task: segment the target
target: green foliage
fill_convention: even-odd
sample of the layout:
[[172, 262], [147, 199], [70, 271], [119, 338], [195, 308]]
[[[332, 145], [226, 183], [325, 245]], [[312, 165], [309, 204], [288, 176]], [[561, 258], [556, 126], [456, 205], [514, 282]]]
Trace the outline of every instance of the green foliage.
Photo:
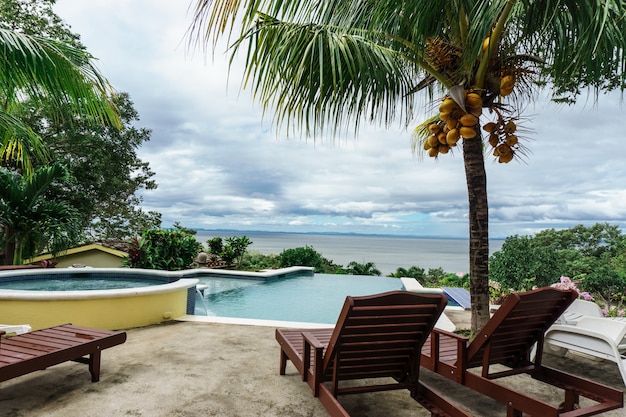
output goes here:
[[173, 271], [186, 269], [191, 265], [195, 257], [202, 247], [193, 236], [179, 230], [152, 229], [144, 231], [140, 237], [133, 238], [130, 242], [129, 257], [126, 264], [133, 268], [156, 269]]
[[[5, 49], [0, 73], [3, 108], [14, 122], [6, 131], [0, 126], [0, 156], [9, 167], [28, 170], [57, 161], [67, 167], [73, 180], [49, 193], [48, 198], [68, 203], [79, 212], [78, 225], [93, 239], [124, 239], [140, 234], [142, 230], [160, 227], [161, 213], [146, 212], [137, 207], [143, 200], [137, 191], [157, 188], [147, 162], [138, 159], [137, 149], [151, 137], [149, 129], [134, 127], [139, 118], [127, 93], [115, 91], [91, 64], [92, 57], [88, 54], [78, 35], [53, 12], [54, 0], [1, 0], [0, 6], [0, 42]], [[24, 45], [11, 53], [20, 55], [19, 60], [8, 58], [10, 47]], [[2, 126], [7, 117], [0, 117]], [[45, 58], [50, 62], [38, 62]], [[14, 64], [19, 68], [7, 68]]]
[[121, 129], [112, 128], [89, 118], [76, 118], [70, 122], [64, 121], [71, 118], [71, 109], [63, 108], [67, 116], [58, 120], [48, 106], [34, 106], [21, 116], [42, 138], [49, 150], [50, 158], [68, 166], [70, 173], [74, 179], [68, 187], [58, 189], [56, 193], [59, 198], [69, 202], [83, 214], [82, 226], [91, 234], [93, 239], [124, 239], [139, 234], [142, 230], [160, 227], [160, 214], [155, 212], [145, 212], [137, 206], [144, 200], [139, 193], [142, 190], [152, 190], [158, 187], [153, 179], [154, 173], [147, 162], [142, 161], [138, 156], [138, 152], [142, 145], [150, 140], [151, 130], [136, 127], [139, 117], [128, 94], [121, 92], [114, 99], [123, 125]]
[[505, 288], [519, 290], [527, 287], [530, 279], [536, 286], [545, 286], [557, 281], [560, 276], [564, 274], [565, 270], [558, 253], [549, 246], [539, 245], [530, 237], [514, 235], [507, 238], [499, 251], [495, 252], [491, 257], [489, 263], [489, 274], [490, 280], [498, 282]]
[[455, 273], [447, 273], [438, 281], [438, 286], [443, 287], [454, 287], [469, 288], [470, 282], [469, 278], [469, 274], [465, 274], [460, 276]]
[[31, 176], [24, 176], [0, 167], [0, 240], [3, 244], [5, 263], [10, 264], [21, 264], [23, 259], [31, 257], [45, 250], [49, 250], [54, 254], [65, 250], [79, 242], [82, 237], [82, 229], [79, 225], [80, 214], [66, 202], [48, 197], [46, 193], [56, 184], [64, 184], [68, 178], [67, 170], [59, 164], [54, 164], [47, 167], [37, 168]]
[[[247, 236], [242, 236], [238, 237], [236, 236], [226, 238], [226, 245], [224, 249], [229, 251], [230, 254], [231, 250], [234, 257], [233, 260], [237, 260], [237, 264], [241, 264], [244, 256], [247, 250], [247, 247], [253, 243]], [[223, 261], [226, 258], [222, 257]], [[231, 261], [229, 264], [233, 262]]]
[[408, 270], [401, 267], [397, 268], [395, 273], [388, 274], [389, 277], [393, 277], [398, 278], [407, 277], [414, 278], [421, 282], [424, 282], [425, 272], [423, 268], [415, 266], [411, 266]]
[[624, 289], [626, 285], [626, 236], [622, 235], [618, 226], [612, 226], [606, 223], [599, 223], [589, 227], [579, 225], [572, 228], [560, 230], [550, 229], [540, 232], [535, 236], [514, 236], [507, 238], [500, 251], [493, 254], [490, 260], [490, 278], [508, 288], [515, 290], [529, 289], [535, 286], [543, 286], [558, 282], [561, 276], [567, 276], [580, 283], [579, 288], [590, 293], [598, 300], [608, 306], [619, 305], [624, 302]]
[[279, 255], [280, 263], [281, 268], [293, 266], [304, 266], [313, 267], [316, 273], [321, 273], [340, 274], [345, 272], [340, 265], [335, 265], [332, 260], [329, 260], [324, 257], [312, 247], [307, 245], [308, 246], [283, 250]]
[[50, 109], [55, 118], [70, 121], [86, 118], [102, 124], [119, 128], [121, 124], [116, 107], [111, 98], [115, 95], [112, 87], [94, 65], [93, 57], [78, 45], [77, 40], [52, 12], [50, 1], [38, 2], [33, 0], [14, 3], [10, 1], [0, 6], [0, 47], [2, 54], [0, 61], [0, 94], [3, 104], [0, 110], [0, 160], [31, 174], [34, 162], [46, 161], [47, 149], [33, 128], [22, 117], [21, 110], [23, 106], [44, 106]]
[[367, 262], [363, 264], [353, 261], [351, 261], [348, 265], [346, 269], [346, 273], [352, 275], [373, 275], [380, 276], [381, 274], [380, 270], [378, 270], [373, 262]]
[[232, 265], [237, 257], [237, 255], [233, 247], [226, 245], [222, 250], [219, 255], [222, 260], [227, 264], [225, 265]]
[[219, 256], [222, 252], [224, 247], [223, 243], [223, 239], [220, 237], [216, 237], [209, 239], [207, 242], [210, 254], [211, 253]]
[[231, 265], [236, 262], [239, 267], [243, 264], [243, 260], [248, 248], [253, 242], [246, 236], [234, 236], [226, 238], [226, 245], [221, 237], [215, 237], [207, 240], [208, 248], [209, 252], [220, 257], [227, 265]]
[[435, 268], [430, 268], [426, 274], [424, 268], [415, 266], [411, 266], [408, 270], [404, 268], [397, 268], [396, 272], [388, 275], [390, 277], [394, 277], [398, 278], [405, 277], [416, 278], [423, 286], [430, 287], [439, 287], [444, 286], [469, 288], [469, 274], [465, 274], [459, 277], [456, 273], [447, 273], [441, 267]]
[[275, 254], [265, 255], [262, 254], [257, 251], [251, 252], [246, 252], [239, 266], [240, 269], [248, 271], [256, 271], [268, 269], [276, 269], [280, 267], [280, 261], [279, 256]]

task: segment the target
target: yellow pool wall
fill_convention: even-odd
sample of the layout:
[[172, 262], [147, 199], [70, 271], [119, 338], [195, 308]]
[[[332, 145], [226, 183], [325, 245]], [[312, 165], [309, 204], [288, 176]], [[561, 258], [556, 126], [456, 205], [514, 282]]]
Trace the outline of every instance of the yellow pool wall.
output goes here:
[[127, 290], [71, 291], [62, 294], [58, 292], [42, 291], [28, 297], [24, 295], [25, 291], [3, 291], [0, 295], [0, 323], [28, 324], [35, 330], [65, 323], [110, 330], [126, 329], [156, 324], [171, 320], [186, 314], [188, 288], [198, 283], [196, 279], [182, 279], [173, 283]]

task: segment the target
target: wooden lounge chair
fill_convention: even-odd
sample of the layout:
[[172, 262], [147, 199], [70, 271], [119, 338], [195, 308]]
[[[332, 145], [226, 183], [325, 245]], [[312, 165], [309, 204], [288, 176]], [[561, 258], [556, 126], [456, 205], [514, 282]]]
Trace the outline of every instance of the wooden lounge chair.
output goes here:
[[[280, 346], [280, 374], [285, 375], [287, 360], [291, 361], [332, 417], [350, 417], [336, 398], [340, 395], [400, 389], [409, 389], [412, 397], [429, 410], [432, 416], [468, 416], [440, 395], [419, 381], [419, 371], [420, 349], [448, 301], [443, 294], [418, 294], [401, 291], [394, 291], [371, 296], [347, 297], [335, 328], [327, 329], [276, 329], [276, 338]], [[367, 379], [370, 384], [346, 386], [345, 381]], [[323, 383], [330, 381], [330, 388]]]
[[[19, 335], [0, 340], [0, 382], [4, 381], [58, 364], [68, 361], [73, 361], [88, 364], [92, 382], [98, 382], [100, 373], [101, 350], [124, 343], [126, 339], [126, 333], [119, 331], [107, 331], [81, 327], [66, 324]], [[5, 332], [0, 331], [0, 335]]]
[[[544, 334], [577, 296], [576, 291], [564, 291], [548, 287], [523, 293], [511, 294], [471, 342], [466, 337], [436, 329], [432, 333], [422, 350], [422, 366], [507, 405], [507, 417], [519, 417], [526, 415], [543, 417], [590, 416], [606, 411], [623, 407], [623, 393], [618, 390], [542, 365]], [[535, 379], [564, 390], [564, 401], [559, 405], [553, 405], [531, 397], [521, 392], [497, 383], [494, 379], [525, 373]], [[590, 398], [594, 404], [580, 408], [579, 396]], [[530, 357], [535, 345], [537, 350], [533, 361]]]

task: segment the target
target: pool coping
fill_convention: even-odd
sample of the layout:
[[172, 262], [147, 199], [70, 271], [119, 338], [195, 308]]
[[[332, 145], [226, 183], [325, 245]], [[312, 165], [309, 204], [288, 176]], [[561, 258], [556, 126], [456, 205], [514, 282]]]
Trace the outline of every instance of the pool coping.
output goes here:
[[335, 324], [329, 324], [305, 322], [284, 321], [260, 319], [238, 318], [215, 316], [184, 315], [174, 319], [175, 321], [209, 323], [246, 325], [271, 327], [294, 328], [309, 328], [313, 329], [318, 328], [331, 328], [335, 327]]
[[44, 291], [0, 289], [0, 300], [26, 300], [30, 301], [45, 300], [71, 300], [109, 298], [118, 298], [165, 293], [190, 288], [197, 285], [198, 279], [182, 278], [174, 282], [140, 287], [117, 289], [95, 290], [65, 291]]

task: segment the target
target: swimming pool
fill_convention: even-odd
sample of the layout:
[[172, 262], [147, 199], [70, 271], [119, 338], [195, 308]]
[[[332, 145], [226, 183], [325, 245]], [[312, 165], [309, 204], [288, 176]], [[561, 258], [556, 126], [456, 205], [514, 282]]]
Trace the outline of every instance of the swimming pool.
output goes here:
[[197, 277], [200, 285], [205, 285], [204, 294], [196, 303], [195, 314], [222, 317], [285, 321], [331, 324], [335, 323], [347, 295], [358, 296], [402, 289], [401, 279], [372, 276], [314, 274], [294, 277], [265, 280], [259, 280], [235, 278], [207, 278]]
[[4, 289], [13, 290], [48, 291], [89, 291], [100, 290], [123, 289], [159, 285], [165, 282], [152, 279], [130, 278], [118, 278], [114, 279], [108, 278], [99, 278], [95, 275], [88, 278], [78, 278], [66, 277], [51, 279], [47, 278], [0, 282], [0, 288]]

